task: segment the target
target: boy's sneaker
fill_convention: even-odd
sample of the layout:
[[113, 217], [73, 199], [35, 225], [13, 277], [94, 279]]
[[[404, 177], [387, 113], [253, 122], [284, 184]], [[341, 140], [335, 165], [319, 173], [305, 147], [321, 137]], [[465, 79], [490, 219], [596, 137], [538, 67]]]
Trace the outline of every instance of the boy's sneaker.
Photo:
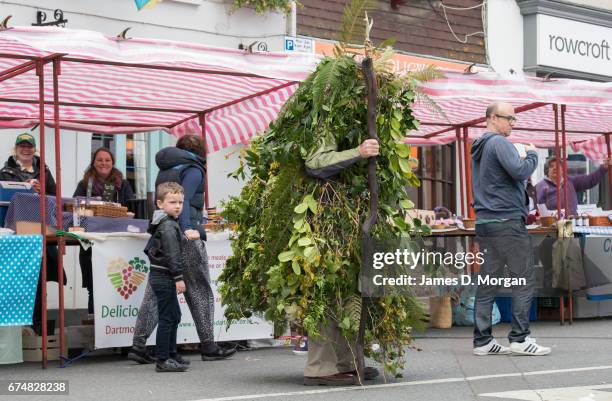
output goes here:
[[551, 353], [551, 348], [538, 345], [535, 339], [527, 336], [523, 343], [515, 342], [510, 343], [510, 349], [513, 354], [519, 355], [538, 356], [542, 356]]
[[190, 365], [190, 360], [187, 359], [182, 357], [180, 354], [174, 354], [176, 355], [171, 354], [170, 357], [170, 358], [175, 360], [176, 361], [180, 364], [188, 366]]
[[159, 372], [183, 372], [189, 369], [189, 367], [185, 365], [181, 364], [175, 360], [170, 358], [166, 360], [161, 363], [158, 362], [156, 365], [156, 371]]
[[473, 347], [473, 354], [478, 356], [495, 355], [507, 355], [511, 353], [511, 349], [500, 344], [494, 339], [487, 344], [483, 346], [479, 347]]
[[146, 347], [132, 347], [129, 352], [127, 356], [128, 359], [137, 362], [141, 364], [151, 364], [156, 362], [154, 358], [147, 352]]

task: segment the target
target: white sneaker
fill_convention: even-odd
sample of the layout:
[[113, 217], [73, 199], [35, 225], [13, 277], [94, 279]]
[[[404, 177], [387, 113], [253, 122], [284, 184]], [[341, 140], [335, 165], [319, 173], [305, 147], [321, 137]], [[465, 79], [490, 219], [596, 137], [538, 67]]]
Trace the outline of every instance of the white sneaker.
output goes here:
[[507, 355], [511, 353], [510, 348], [504, 346], [497, 343], [498, 342], [494, 339], [487, 344], [483, 346], [473, 348], [473, 354], [478, 356], [495, 355]]
[[510, 345], [510, 349], [513, 354], [519, 355], [538, 356], [542, 356], [551, 353], [551, 348], [538, 345], [535, 338], [527, 336], [523, 343], [513, 342]]

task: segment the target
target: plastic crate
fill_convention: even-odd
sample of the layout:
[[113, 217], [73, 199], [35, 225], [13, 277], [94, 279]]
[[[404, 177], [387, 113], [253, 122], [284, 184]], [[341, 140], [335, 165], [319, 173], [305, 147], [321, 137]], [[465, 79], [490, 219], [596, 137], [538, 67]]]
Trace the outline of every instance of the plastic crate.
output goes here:
[[[512, 297], [496, 297], [495, 301], [499, 309], [501, 316], [501, 322], [512, 322]], [[538, 299], [534, 298], [531, 305], [529, 316], [529, 320], [534, 321], [538, 319], [538, 313], [537, 309], [538, 305]]]

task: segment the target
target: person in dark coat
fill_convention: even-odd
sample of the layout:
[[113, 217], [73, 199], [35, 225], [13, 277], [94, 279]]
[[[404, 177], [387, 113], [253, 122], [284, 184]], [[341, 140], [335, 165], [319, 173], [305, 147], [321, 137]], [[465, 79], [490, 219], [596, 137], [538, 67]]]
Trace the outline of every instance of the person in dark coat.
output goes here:
[[[212, 289], [205, 243], [206, 233], [203, 227], [206, 165], [203, 139], [196, 135], [185, 135], [179, 139], [175, 147], [168, 147], [160, 150], [156, 155], [156, 163], [160, 169], [156, 182], [156, 187], [163, 183], [170, 182], [179, 183], [184, 189], [184, 200], [183, 209], [178, 219], [183, 234], [188, 240], [183, 249], [184, 273], [186, 287], [185, 298], [193, 318], [200, 341], [201, 357], [204, 361], [224, 360], [235, 353], [236, 349], [224, 349], [218, 346], [214, 339], [214, 295]], [[128, 359], [144, 364], [153, 362], [145, 347], [148, 338], [158, 324], [158, 312], [154, 292], [150, 284], [147, 285], [135, 326], [132, 349], [128, 354]]]
[[[37, 193], [41, 193], [40, 180], [40, 159], [36, 154], [36, 142], [34, 137], [28, 133], [22, 133], [17, 138], [15, 143], [14, 154], [8, 158], [0, 172], [0, 181], [23, 182], [29, 182]], [[56, 183], [48, 167], [45, 164], [45, 183], [46, 195], [52, 196], [56, 195]]]
[[[35, 191], [40, 194], [41, 190], [40, 179], [41, 170], [40, 159], [36, 154], [36, 140], [30, 133], [25, 132], [17, 136], [15, 143], [14, 154], [8, 158], [0, 172], [0, 181], [23, 182], [30, 183]], [[47, 281], [51, 281], [58, 282], [58, 257], [57, 246], [46, 246], [47, 264], [46, 262]], [[39, 279], [34, 308], [33, 323], [34, 328], [37, 334], [41, 334], [41, 317], [42, 313], [41, 306], [41, 283]], [[47, 196], [55, 196], [57, 190], [55, 181], [47, 165], [44, 166], [45, 182], [45, 191]], [[64, 271], [63, 285], [66, 285], [66, 276]]]
[[[113, 154], [109, 149], [101, 147], [94, 152], [90, 164], [86, 170], [83, 179], [79, 182], [75, 191], [72, 197], [99, 197], [104, 201], [118, 203], [126, 207], [128, 201], [134, 198], [134, 194], [128, 181], [124, 179], [122, 173], [115, 166], [115, 160]], [[79, 263], [81, 268], [82, 278], [82, 287], [87, 288], [88, 294], [88, 313], [94, 313], [93, 292], [92, 261], [92, 253], [91, 248], [87, 250], [80, 248], [79, 255]]]

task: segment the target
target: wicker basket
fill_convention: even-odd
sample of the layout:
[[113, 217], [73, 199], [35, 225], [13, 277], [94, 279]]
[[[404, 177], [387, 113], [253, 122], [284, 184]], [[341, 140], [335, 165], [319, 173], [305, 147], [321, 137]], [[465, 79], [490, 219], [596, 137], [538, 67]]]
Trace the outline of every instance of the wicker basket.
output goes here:
[[[93, 210], [94, 216], [101, 217], [126, 218], [128, 215], [128, 209], [127, 207], [110, 204], [92, 204], [86, 209]], [[73, 212], [73, 205], [68, 202], [65, 206], [68, 212]]]
[[475, 227], [475, 219], [467, 219], [467, 218], [462, 220], [465, 229], [474, 229]]
[[557, 220], [558, 219], [554, 216], [542, 216], [544, 217], [540, 217], [540, 222], [543, 227], [550, 227], [554, 225]]
[[589, 216], [589, 225], [592, 226], [612, 226], [612, 221], [610, 221], [609, 216]]

